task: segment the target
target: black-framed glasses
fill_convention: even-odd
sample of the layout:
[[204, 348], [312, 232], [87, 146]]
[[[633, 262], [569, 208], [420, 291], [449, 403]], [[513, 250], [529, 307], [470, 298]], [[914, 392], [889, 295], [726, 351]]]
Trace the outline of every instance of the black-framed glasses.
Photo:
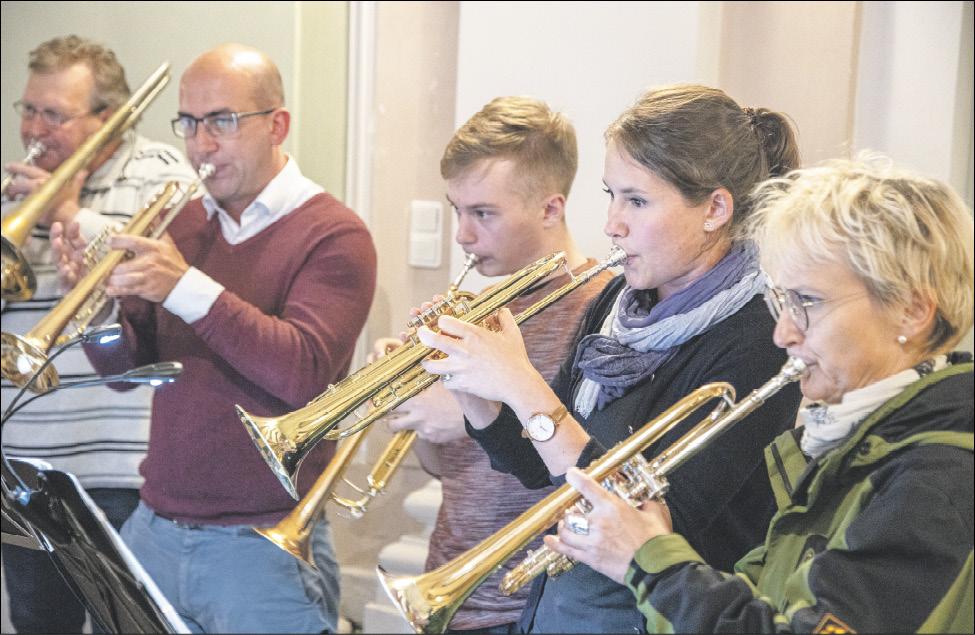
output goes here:
[[805, 332], [809, 326], [808, 308], [822, 304], [848, 300], [864, 295], [860, 292], [837, 298], [824, 299], [820, 298], [814, 299], [803, 296], [793, 289], [782, 289], [773, 285], [769, 280], [766, 284], [765, 301], [773, 317], [777, 322], [783, 313], [787, 312], [792, 321], [801, 332]]
[[39, 116], [44, 124], [51, 128], [59, 128], [69, 121], [75, 119], [91, 115], [96, 115], [104, 110], [105, 106], [83, 113], [68, 115], [52, 109], [39, 109], [31, 103], [20, 100], [13, 103], [13, 107], [16, 113], [24, 120], [33, 120]]
[[269, 114], [277, 110], [277, 107], [259, 111], [239, 112], [223, 112], [209, 113], [200, 118], [188, 114], [182, 113], [171, 121], [172, 129], [176, 136], [186, 139], [192, 138], [196, 135], [198, 123], [202, 123], [209, 134], [214, 137], [226, 136], [235, 133], [239, 130], [240, 120], [250, 117]]

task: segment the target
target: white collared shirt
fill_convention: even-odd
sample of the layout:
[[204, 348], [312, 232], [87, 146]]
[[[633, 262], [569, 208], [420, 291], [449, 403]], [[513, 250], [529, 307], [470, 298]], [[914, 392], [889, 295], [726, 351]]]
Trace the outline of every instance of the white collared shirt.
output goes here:
[[[220, 223], [222, 235], [229, 244], [238, 245], [255, 236], [308, 201], [312, 197], [324, 192], [323, 188], [305, 177], [294, 159], [289, 156], [286, 164], [247, 208], [241, 214], [239, 223], [207, 193], [202, 201], [209, 221], [216, 214]], [[195, 267], [191, 267], [183, 275], [162, 304], [163, 307], [189, 324], [206, 316], [224, 289], [222, 285]]]

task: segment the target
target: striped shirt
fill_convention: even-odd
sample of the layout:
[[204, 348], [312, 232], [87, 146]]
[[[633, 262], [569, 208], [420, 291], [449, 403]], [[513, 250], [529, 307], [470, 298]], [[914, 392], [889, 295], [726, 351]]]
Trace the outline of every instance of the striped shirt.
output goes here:
[[[9, 455], [41, 458], [50, 462], [55, 468], [74, 473], [85, 487], [139, 488], [143, 481], [137, 469], [145, 454], [148, 438], [149, 412], [152, 390], [146, 386], [120, 394], [104, 387], [57, 391], [34, 401], [3, 426], [3, 447]], [[126, 220], [149, 203], [168, 181], [191, 182], [195, 177], [194, 171], [180, 152], [166, 144], [151, 141], [129, 131], [112, 157], [87, 179], [80, 194], [81, 209], [76, 217], [84, 237], [89, 240], [107, 227]], [[22, 251], [30, 263], [37, 278], [37, 291], [30, 301], [4, 304], [2, 311], [2, 331], [23, 336], [58, 303], [62, 296], [57, 280], [57, 272], [51, 261], [49, 236], [47, 227], [36, 227]], [[55, 365], [61, 380], [66, 380], [94, 372], [82, 349], [79, 345], [59, 356]], [[18, 392], [7, 380], [2, 383], [2, 402], [4, 409]], [[17, 202], [4, 202], [2, 210], [4, 216], [17, 207]]]

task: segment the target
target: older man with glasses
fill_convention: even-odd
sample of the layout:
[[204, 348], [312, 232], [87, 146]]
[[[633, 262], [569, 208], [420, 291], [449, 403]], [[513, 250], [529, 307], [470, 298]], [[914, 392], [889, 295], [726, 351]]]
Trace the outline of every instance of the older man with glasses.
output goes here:
[[[205, 632], [320, 632], [337, 627], [338, 575], [327, 523], [319, 523], [312, 535], [315, 571], [251, 530], [276, 524], [295, 505], [252, 443], [233, 406], [262, 415], [280, 414], [304, 405], [348, 370], [357, 337], [367, 318], [375, 286], [376, 256], [370, 234], [356, 214], [301, 174], [296, 161], [282, 150], [291, 122], [278, 69], [261, 51], [229, 43], [203, 54], [190, 65], [180, 80], [178, 116], [172, 124], [194, 166], [213, 165], [204, 198], [190, 203], [169, 227], [170, 241], [118, 236], [110, 244], [135, 254], [111, 274], [107, 291], [120, 299], [124, 338], [117, 351], [88, 350], [97, 368], [106, 373], [157, 360], [180, 360], [185, 370], [178, 381], [156, 392], [141, 504], [123, 528], [122, 537], [192, 630]], [[80, 273], [75, 262], [84, 245], [74, 226], [54, 228], [62, 275], [68, 283]], [[329, 460], [334, 444], [323, 444], [305, 457], [298, 488], [305, 493]]]
[[[117, 529], [137, 506], [142, 478], [137, 471], [148, 446], [151, 391], [145, 387], [120, 395], [103, 387], [53, 394], [25, 408], [4, 427], [3, 442], [7, 453], [42, 459], [76, 476]], [[19, 199], [32, 193], [128, 99], [130, 93], [124, 70], [111, 50], [75, 35], [45, 41], [29, 54], [29, 76], [21, 98], [13, 106], [20, 119], [20, 134], [25, 147], [36, 149], [30, 162], [12, 162], [4, 166], [10, 178], [2, 206], [4, 217], [19, 205]], [[147, 204], [168, 180], [189, 183], [195, 176], [184, 156], [172, 146], [147, 139], [131, 130], [113, 142], [62, 192], [48, 214], [41, 219], [23, 250], [37, 278], [38, 288], [32, 300], [3, 306], [3, 331], [26, 334], [62, 296], [50, 255], [49, 226], [56, 221], [77, 223], [83, 236], [89, 239], [106, 227], [125, 220]], [[44, 553], [4, 545], [3, 561], [10, 598], [10, 620], [18, 632], [81, 632], [86, 614]], [[93, 371], [80, 349], [73, 349], [59, 357], [58, 370], [69, 375]], [[4, 408], [16, 391], [4, 384], [2, 395]]]

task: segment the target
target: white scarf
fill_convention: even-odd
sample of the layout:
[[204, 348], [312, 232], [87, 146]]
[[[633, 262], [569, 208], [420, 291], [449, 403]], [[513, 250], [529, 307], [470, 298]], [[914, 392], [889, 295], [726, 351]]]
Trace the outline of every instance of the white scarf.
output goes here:
[[[916, 366], [845, 394], [839, 404], [824, 404], [818, 401], [799, 411], [799, 421], [804, 428], [800, 444], [803, 453], [815, 459], [839, 445], [853, 434], [858, 425], [885, 402], [894, 397], [922, 376]], [[947, 356], [942, 355], [934, 358], [925, 370], [924, 374], [947, 367]]]

